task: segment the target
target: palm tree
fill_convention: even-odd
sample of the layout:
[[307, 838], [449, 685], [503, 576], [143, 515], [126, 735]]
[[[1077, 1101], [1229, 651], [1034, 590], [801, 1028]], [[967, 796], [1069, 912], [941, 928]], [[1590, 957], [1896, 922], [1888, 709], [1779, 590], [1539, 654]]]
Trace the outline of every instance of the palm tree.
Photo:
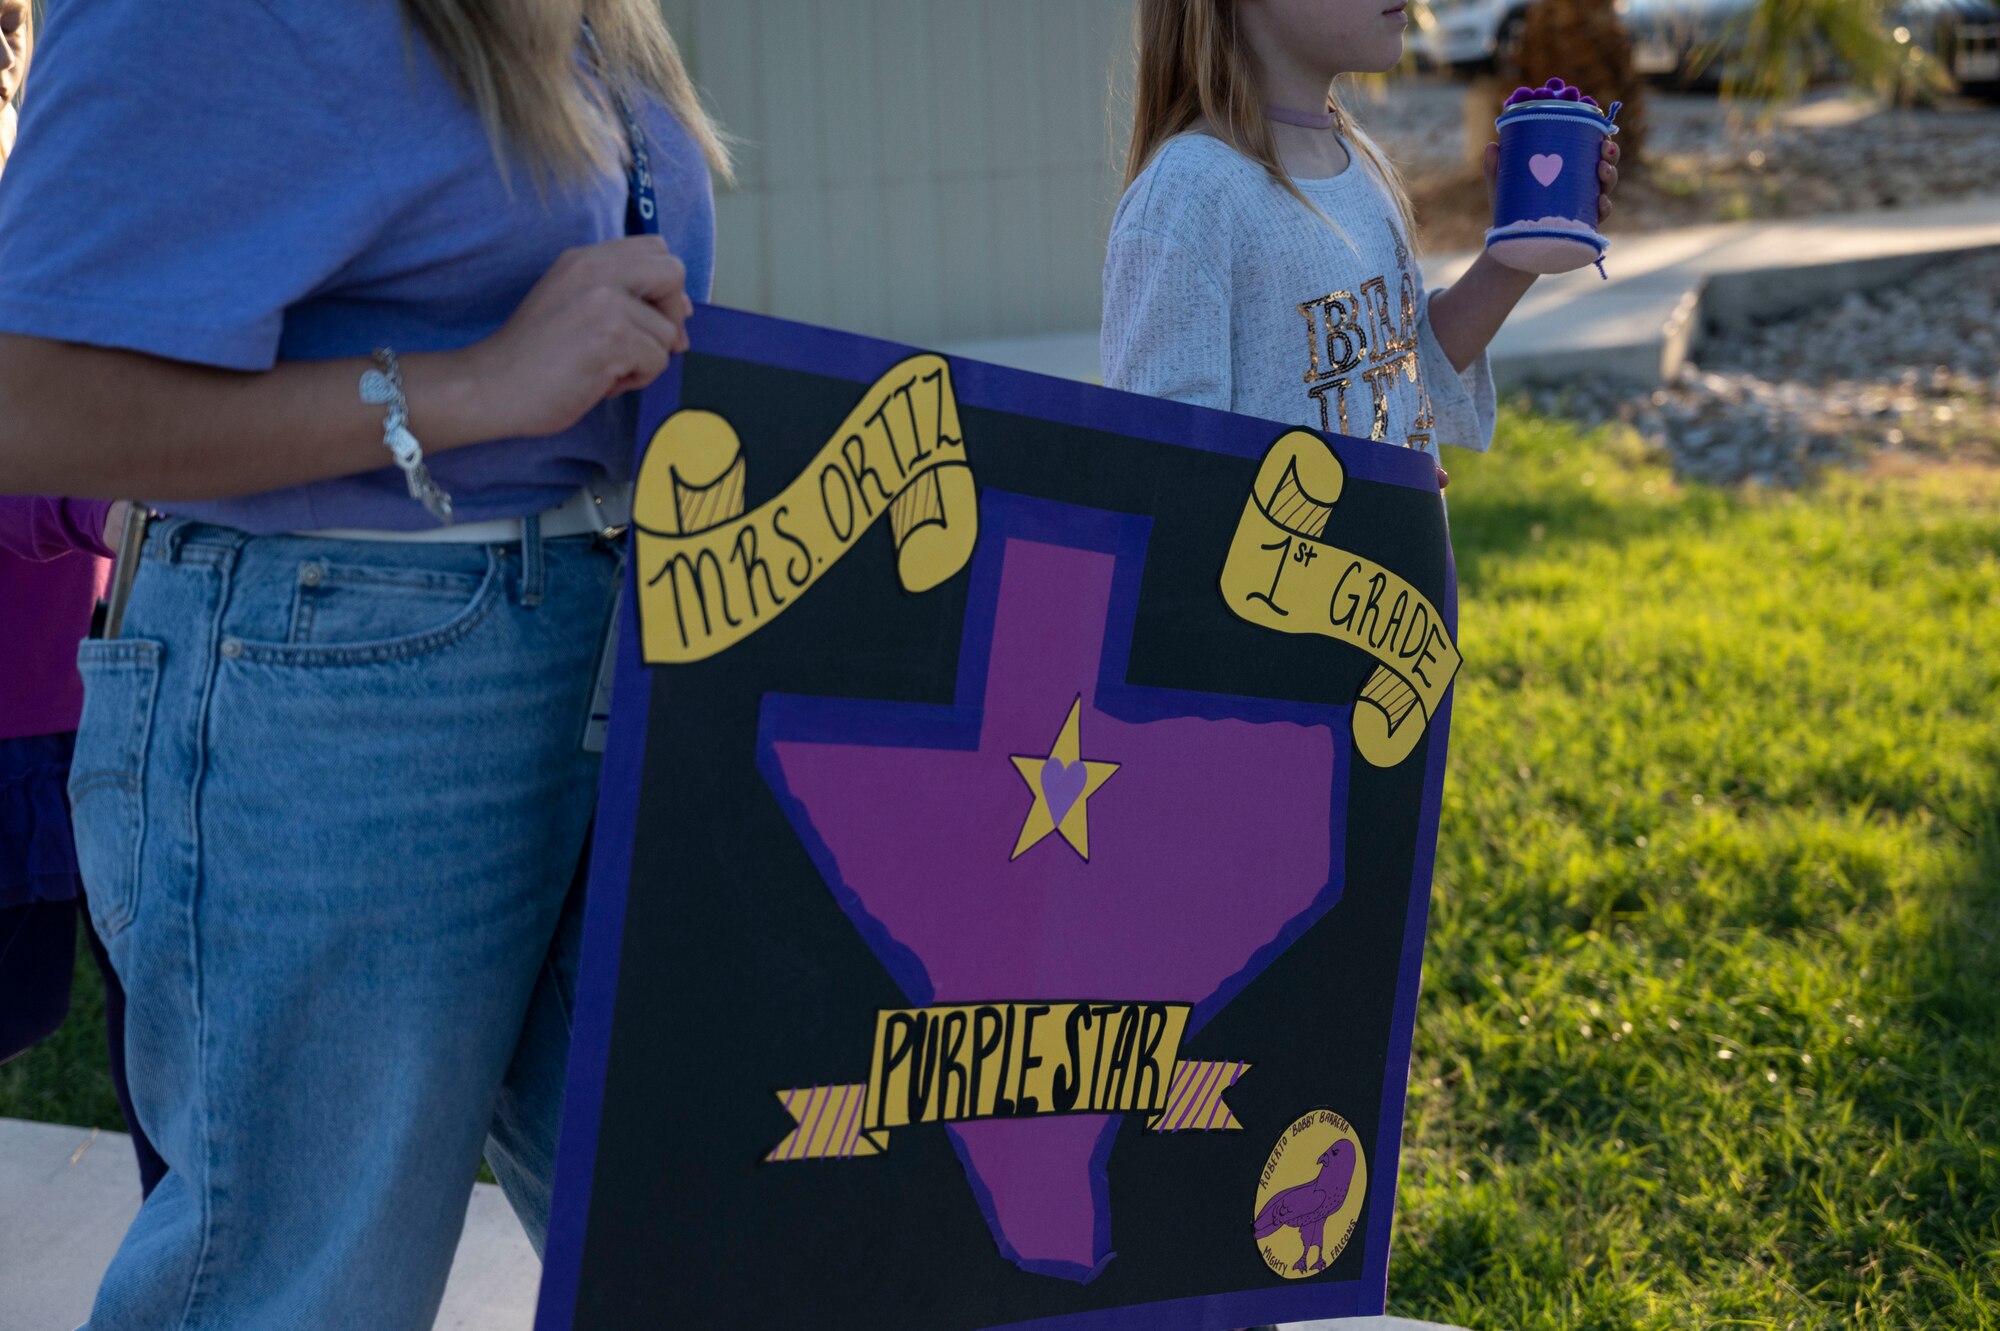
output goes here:
[[1646, 87], [1633, 65], [1631, 36], [1613, 0], [1536, 0], [1526, 14], [1511, 54], [1513, 69], [1485, 94], [1487, 119], [1496, 114], [1514, 83], [1538, 86], [1557, 76], [1597, 98], [1603, 106], [1622, 101], [1620, 142], [1625, 162], [1635, 163], [1644, 156]]
[[1806, 90], [1829, 56], [1839, 63], [1857, 86], [1900, 97], [1924, 96], [1940, 89], [1943, 74], [1918, 46], [1909, 43], [1906, 30], [1899, 39], [1890, 21], [1893, 0], [1757, 0], [1741, 19], [1738, 48], [1728, 60], [1723, 73], [1723, 94], [1732, 99], [1751, 99], [1770, 105], [1794, 98]]

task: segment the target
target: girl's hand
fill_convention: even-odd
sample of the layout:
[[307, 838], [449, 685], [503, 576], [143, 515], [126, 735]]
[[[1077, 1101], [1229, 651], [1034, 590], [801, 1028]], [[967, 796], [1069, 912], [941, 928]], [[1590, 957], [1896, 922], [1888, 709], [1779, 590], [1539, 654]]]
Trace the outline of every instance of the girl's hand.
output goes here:
[[485, 400], [486, 437], [541, 436], [565, 430], [606, 398], [646, 386], [665, 369], [671, 356], [689, 348], [685, 325], [693, 306], [685, 291], [685, 267], [658, 236], [633, 236], [563, 252], [499, 331], [463, 353]]
[[[1607, 136], [1603, 142], [1598, 173], [1601, 189], [1598, 205], [1598, 219], [1600, 224], [1613, 208], [1612, 194], [1619, 180], [1619, 173], [1616, 164], [1620, 155], [1620, 149], [1613, 139]], [[1497, 141], [1486, 145], [1483, 161], [1484, 174], [1489, 196], [1489, 212], [1493, 205], [1497, 190], [1497, 168], [1500, 150]]]
[[1448, 487], [1450, 479], [1447, 471], [1441, 465], [1436, 467], [1438, 486], [1441, 493]]

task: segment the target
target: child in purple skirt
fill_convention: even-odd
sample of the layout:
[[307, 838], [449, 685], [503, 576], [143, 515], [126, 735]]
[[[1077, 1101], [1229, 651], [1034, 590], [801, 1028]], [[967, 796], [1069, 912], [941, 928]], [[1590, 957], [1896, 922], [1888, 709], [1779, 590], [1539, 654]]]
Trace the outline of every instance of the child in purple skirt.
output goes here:
[[82, 692], [73, 657], [102, 580], [102, 537], [108, 506], [102, 502], [0, 498], [0, 622], [8, 626], [0, 701], [0, 1061], [51, 1035], [67, 1013], [76, 911], [77, 873], [64, 788]]
[[76, 644], [88, 633], [91, 613], [108, 569], [105, 558], [122, 518], [107, 501], [0, 497], [0, 622], [10, 626], [0, 670], [7, 684], [0, 692], [0, 1063], [53, 1034], [67, 1016], [77, 923], [80, 918], [104, 980], [109, 1057], [115, 1089], [132, 1137], [144, 1192], [150, 1192], [166, 1168], [135, 1118], [124, 1073], [124, 993], [88, 921], [71, 835], [66, 787], [82, 689], [75, 663]]

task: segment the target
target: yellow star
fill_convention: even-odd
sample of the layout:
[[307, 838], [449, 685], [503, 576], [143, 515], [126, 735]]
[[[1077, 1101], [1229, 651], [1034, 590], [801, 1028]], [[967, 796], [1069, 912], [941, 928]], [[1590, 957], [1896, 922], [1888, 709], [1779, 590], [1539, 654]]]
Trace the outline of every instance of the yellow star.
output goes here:
[[1120, 767], [1118, 763], [1082, 759], [1080, 753], [1080, 695], [1073, 705], [1047, 756], [1013, 756], [1011, 760], [1035, 797], [1010, 859], [1015, 859], [1053, 832], [1059, 833], [1084, 860], [1089, 859], [1087, 801]]

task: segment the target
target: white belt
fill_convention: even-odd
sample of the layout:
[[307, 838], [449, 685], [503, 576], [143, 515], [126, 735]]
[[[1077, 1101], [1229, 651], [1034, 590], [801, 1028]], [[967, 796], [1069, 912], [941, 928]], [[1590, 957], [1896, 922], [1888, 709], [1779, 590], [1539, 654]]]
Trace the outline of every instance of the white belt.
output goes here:
[[[586, 534], [617, 536], [630, 524], [632, 487], [629, 483], [611, 486], [585, 486], [561, 504], [540, 514], [540, 536], [549, 539]], [[525, 519], [517, 517], [470, 522], [413, 531], [394, 531], [371, 529], [331, 529], [294, 533], [301, 536], [331, 539], [392, 542], [500, 544], [516, 543], [523, 539]]]

